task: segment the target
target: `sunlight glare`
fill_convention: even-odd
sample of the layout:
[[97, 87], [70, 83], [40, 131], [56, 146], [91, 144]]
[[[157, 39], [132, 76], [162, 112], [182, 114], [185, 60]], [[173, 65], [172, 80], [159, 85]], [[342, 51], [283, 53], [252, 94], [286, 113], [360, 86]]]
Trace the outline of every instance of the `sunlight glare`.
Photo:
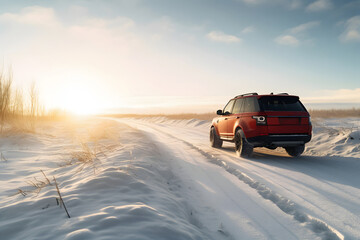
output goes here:
[[84, 84], [80, 84], [76, 82], [63, 89], [63, 94], [60, 94], [66, 97], [61, 101], [61, 108], [69, 111], [74, 114], [83, 115], [94, 114], [99, 113], [100, 109], [100, 105], [97, 99], [99, 98], [98, 93], [96, 93], [95, 89], [90, 88]]

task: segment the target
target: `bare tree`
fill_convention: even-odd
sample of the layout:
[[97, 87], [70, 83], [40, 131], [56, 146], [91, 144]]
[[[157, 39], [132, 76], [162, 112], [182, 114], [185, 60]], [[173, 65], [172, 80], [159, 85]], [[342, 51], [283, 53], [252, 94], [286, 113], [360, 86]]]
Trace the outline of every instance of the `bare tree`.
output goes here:
[[12, 77], [12, 73], [10, 72], [7, 78], [3, 72], [1, 72], [0, 75], [0, 119], [1, 131], [3, 130], [3, 126], [5, 121], [9, 114], [10, 108], [11, 93]]
[[39, 102], [38, 91], [37, 91], [35, 82], [33, 82], [29, 90], [30, 100], [30, 115], [31, 127], [34, 128], [36, 117], [38, 116], [39, 112]]
[[18, 89], [16, 89], [14, 95], [13, 93], [12, 106], [12, 115], [15, 117], [23, 117], [24, 113], [24, 102], [22, 90]]

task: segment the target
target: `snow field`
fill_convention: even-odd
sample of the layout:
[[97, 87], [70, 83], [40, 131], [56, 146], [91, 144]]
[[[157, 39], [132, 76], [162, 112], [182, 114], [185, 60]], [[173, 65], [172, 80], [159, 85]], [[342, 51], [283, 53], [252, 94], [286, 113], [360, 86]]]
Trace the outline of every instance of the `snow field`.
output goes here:
[[[120, 132], [120, 136], [116, 140], [102, 139], [98, 141], [103, 145], [112, 147], [111, 151], [102, 152], [98, 157], [100, 163], [96, 167], [75, 162], [71, 164], [67, 161], [70, 155], [66, 153], [73, 144], [69, 136], [74, 135], [79, 136], [78, 130], [66, 132], [64, 128], [52, 129], [52, 135], [26, 135], [21, 142], [17, 139], [2, 139], [1, 150], [8, 160], [1, 162], [0, 183], [1, 188], [0, 203], [0, 230], [2, 239], [157, 239], [207, 239], [211, 237], [201, 228], [192, 212], [192, 207], [181, 195], [181, 181], [173, 174], [168, 163], [159, 154], [154, 144], [140, 132], [123, 125], [116, 124], [107, 130]], [[39, 192], [28, 184], [28, 181], [35, 181], [34, 177], [40, 181], [46, 181], [39, 170], [42, 169], [50, 180], [55, 175], [65, 203], [69, 211], [71, 218], [67, 218], [65, 211], [56, 204], [57, 193], [54, 184], [43, 186]], [[18, 194], [17, 189], [23, 189], [26, 195]], [[88, 123], [90, 128], [94, 128], [94, 123]], [[96, 121], [95, 125], [103, 123]]]
[[[222, 149], [209, 148], [208, 138], [210, 122], [193, 119], [187, 120], [172, 120], [162, 117], [139, 119], [92, 119], [64, 124], [60, 123], [50, 126], [45, 126], [36, 134], [15, 134], [0, 138], [0, 225], [1, 239], [243, 239], [360, 239], [360, 181], [358, 173], [360, 169], [359, 154], [359, 121], [355, 119], [315, 120], [313, 139], [308, 145], [304, 156], [296, 159], [288, 157], [283, 150], [256, 150], [253, 158], [245, 159], [236, 157], [232, 144], [226, 143]], [[57, 193], [51, 176], [56, 178], [71, 218], [67, 218], [65, 211], [56, 204]], [[40, 170], [52, 181], [50, 186]]]

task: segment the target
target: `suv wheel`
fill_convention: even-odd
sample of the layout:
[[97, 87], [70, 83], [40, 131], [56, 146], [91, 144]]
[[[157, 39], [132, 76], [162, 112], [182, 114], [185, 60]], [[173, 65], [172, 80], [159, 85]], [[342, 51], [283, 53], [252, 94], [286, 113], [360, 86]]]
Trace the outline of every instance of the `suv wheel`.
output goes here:
[[213, 126], [210, 130], [210, 139], [211, 147], [217, 148], [221, 148], [223, 143], [223, 142], [219, 137], [216, 132], [215, 128]]
[[235, 149], [238, 156], [245, 157], [249, 157], [252, 155], [253, 151], [253, 146], [249, 144], [243, 136], [244, 135], [242, 130], [238, 130], [235, 135]]
[[304, 145], [299, 145], [301, 146], [289, 147], [285, 147], [286, 152], [291, 156], [294, 157], [300, 156], [304, 151], [305, 147]]

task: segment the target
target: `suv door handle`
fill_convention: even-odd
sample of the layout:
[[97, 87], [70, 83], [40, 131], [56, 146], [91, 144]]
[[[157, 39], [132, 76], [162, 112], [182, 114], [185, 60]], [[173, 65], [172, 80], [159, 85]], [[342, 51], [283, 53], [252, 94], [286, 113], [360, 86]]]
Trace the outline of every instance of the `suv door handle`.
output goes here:
[[239, 119], [241, 117], [237, 116], [236, 119]]
[[228, 118], [223, 119], [226, 120], [228, 120]]

